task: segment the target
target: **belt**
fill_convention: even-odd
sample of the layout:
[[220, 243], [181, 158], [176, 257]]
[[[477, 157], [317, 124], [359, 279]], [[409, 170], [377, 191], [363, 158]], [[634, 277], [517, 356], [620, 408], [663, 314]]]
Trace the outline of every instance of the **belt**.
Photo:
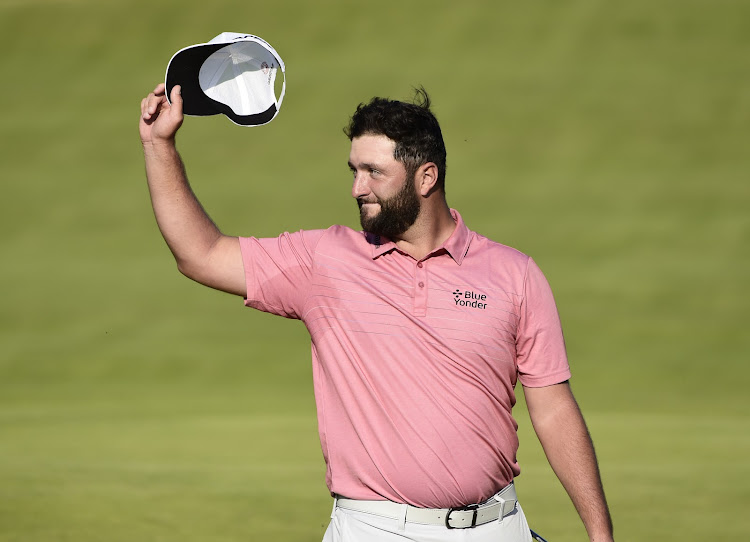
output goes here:
[[405, 518], [405, 522], [428, 525], [440, 525], [450, 529], [461, 529], [470, 528], [503, 518], [515, 510], [517, 498], [514, 486], [512, 483], [484, 503], [460, 507], [433, 509], [421, 508], [389, 501], [359, 500], [350, 499], [337, 496], [335, 506], [344, 509], [372, 514], [396, 520]]

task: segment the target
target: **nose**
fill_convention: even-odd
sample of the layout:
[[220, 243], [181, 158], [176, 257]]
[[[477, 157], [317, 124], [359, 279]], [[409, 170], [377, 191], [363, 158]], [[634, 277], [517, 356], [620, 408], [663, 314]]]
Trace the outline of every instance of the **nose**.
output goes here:
[[355, 172], [352, 187], [352, 197], [356, 199], [366, 196], [371, 192], [367, 184], [366, 179], [366, 175], [362, 172]]

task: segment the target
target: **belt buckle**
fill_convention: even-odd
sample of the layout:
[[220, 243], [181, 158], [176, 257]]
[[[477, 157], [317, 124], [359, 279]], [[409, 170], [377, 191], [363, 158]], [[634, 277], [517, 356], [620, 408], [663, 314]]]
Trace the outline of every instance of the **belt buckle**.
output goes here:
[[[460, 507], [455, 507], [449, 508], [445, 518], [445, 525], [447, 529], [454, 529], [458, 528], [462, 529], [467, 528], [472, 528], [476, 526], [479, 504], [473, 504], [468, 506]], [[467, 526], [459, 527], [454, 527], [450, 525], [450, 517], [453, 512], [458, 512], [461, 511], [473, 511], [473, 513], [471, 525]]]

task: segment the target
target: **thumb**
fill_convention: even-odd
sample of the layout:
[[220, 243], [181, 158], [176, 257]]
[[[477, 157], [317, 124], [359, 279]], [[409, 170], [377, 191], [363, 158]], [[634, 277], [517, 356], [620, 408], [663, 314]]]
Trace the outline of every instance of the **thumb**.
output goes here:
[[172, 90], [170, 94], [171, 108], [172, 112], [178, 116], [178, 117], [182, 117], [183, 113], [183, 101], [181, 93], [181, 85], [175, 85]]

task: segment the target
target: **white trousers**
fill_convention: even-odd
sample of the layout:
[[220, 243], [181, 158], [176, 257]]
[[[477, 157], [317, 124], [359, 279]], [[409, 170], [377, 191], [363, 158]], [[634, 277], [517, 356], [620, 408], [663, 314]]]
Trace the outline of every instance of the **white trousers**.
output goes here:
[[529, 527], [521, 507], [518, 503], [515, 510], [502, 519], [467, 529], [448, 529], [442, 526], [408, 523], [402, 524], [397, 520], [362, 512], [351, 511], [336, 507], [333, 512], [331, 521], [323, 538], [323, 542], [494, 542], [532, 542]]

